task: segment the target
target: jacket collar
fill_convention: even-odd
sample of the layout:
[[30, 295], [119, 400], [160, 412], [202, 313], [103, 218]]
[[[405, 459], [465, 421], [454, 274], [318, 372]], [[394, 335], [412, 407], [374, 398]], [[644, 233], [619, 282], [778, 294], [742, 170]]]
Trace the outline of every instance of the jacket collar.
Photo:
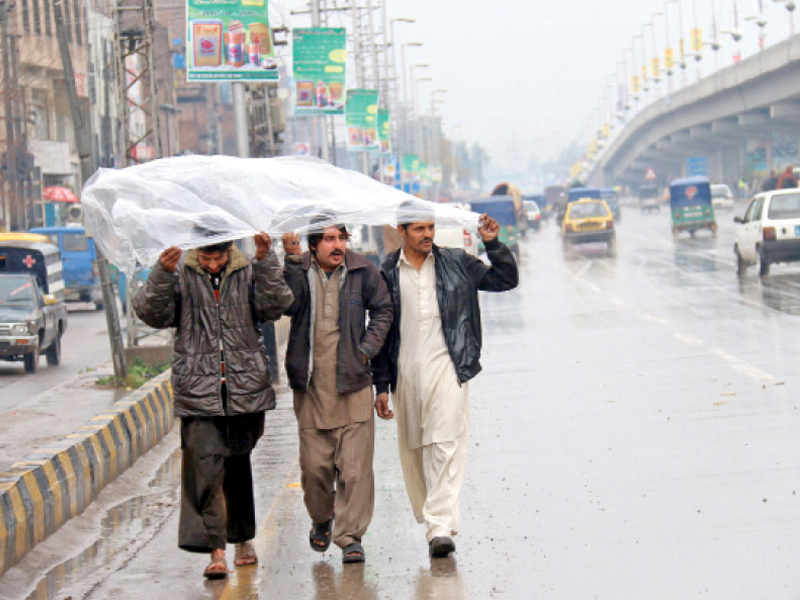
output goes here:
[[[225, 270], [229, 273], [247, 266], [248, 261], [245, 255], [234, 245], [230, 247], [228, 262]], [[185, 265], [201, 273], [205, 273], [199, 262], [197, 249], [192, 249], [187, 252], [185, 259]]]
[[[386, 260], [382, 263], [381, 268], [385, 271], [396, 269], [398, 266], [400, 256], [403, 251], [403, 245], [400, 248], [387, 256]], [[438, 262], [440, 255], [440, 248], [436, 244], [432, 244], [432, 251], [434, 255], [434, 260]]]

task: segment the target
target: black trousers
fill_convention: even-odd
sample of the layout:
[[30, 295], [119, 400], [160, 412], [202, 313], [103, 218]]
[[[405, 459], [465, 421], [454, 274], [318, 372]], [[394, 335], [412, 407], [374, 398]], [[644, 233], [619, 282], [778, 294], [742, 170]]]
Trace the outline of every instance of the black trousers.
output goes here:
[[252, 449], [263, 431], [264, 413], [228, 417], [189, 417], [181, 419], [182, 481], [178, 547], [187, 551], [207, 553], [214, 549], [225, 548], [226, 543], [239, 543], [253, 539], [256, 531], [255, 510], [250, 457]]

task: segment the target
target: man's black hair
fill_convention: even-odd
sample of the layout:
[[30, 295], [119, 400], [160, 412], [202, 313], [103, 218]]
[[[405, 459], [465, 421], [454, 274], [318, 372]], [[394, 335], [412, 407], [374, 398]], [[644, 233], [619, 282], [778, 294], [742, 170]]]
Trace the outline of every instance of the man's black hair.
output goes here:
[[324, 229], [332, 226], [338, 228], [340, 233], [346, 235], [349, 239], [349, 232], [344, 224], [332, 222], [335, 221], [336, 215], [328, 211], [324, 211], [314, 216], [309, 222], [309, 226], [322, 223], [327, 223], [319, 228], [311, 229], [307, 235], [307, 239], [309, 248], [312, 253], [316, 253], [318, 245], [324, 236]]
[[405, 228], [409, 225], [416, 222], [435, 221], [435, 214], [432, 207], [429, 203], [419, 200], [414, 199], [403, 201], [398, 208], [397, 217], [398, 226]]
[[226, 252], [230, 249], [233, 244], [233, 241], [227, 241], [225, 242], [220, 242], [205, 246], [199, 247], [197, 251], [210, 254], [215, 253], [222, 253]]

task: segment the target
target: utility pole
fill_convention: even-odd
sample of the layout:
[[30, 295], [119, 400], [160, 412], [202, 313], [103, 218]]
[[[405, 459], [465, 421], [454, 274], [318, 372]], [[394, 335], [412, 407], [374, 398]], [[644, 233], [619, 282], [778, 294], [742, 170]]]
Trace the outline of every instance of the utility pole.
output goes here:
[[[320, 148], [321, 154], [321, 159], [327, 162], [330, 162], [330, 153], [328, 135], [327, 119], [325, 115], [318, 116], [319, 122]], [[320, 4], [320, 0], [310, 0], [311, 18], [312, 27], [321, 27]]]
[[18, 197], [18, 191], [16, 175], [16, 150], [14, 130], [14, 110], [13, 101], [16, 84], [12, 72], [10, 38], [8, 31], [8, 0], [0, 0], [0, 33], [2, 37], [4, 114], [6, 129], [6, 155], [7, 169], [4, 178], [8, 183], [7, 196], [5, 197], [4, 214], [5, 223], [7, 230], [11, 231], [16, 222], [12, 217], [16, 209]]
[[[71, 111], [80, 166], [82, 185], [91, 177], [95, 170], [91, 160], [91, 150], [89, 142], [89, 134], [79, 106], [72, 63], [65, 28], [61, 0], [54, 0], [53, 7], [58, 40], [62, 60], [66, 89]], [[98, 248], [96, 264], [100, 275], [104, 306], [114, 368], [115, 378], [122, 380], [127, 376], [127, 367], [123, 343], [108, 262]]]

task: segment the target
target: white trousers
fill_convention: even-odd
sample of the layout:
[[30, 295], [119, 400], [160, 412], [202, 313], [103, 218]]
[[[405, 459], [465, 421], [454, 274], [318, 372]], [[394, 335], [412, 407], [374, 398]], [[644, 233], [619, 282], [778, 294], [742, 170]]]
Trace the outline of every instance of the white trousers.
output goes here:
[[468, 443], [469, 426], [467, 421], [463, 430], [456, 440], [425, 445], [419, 448], [408, 448], [403, 418], [398, 418], [398, 441], [400, 460], [404, 475], [407, 491], [415, 517], [419, 523], [423, 523], [428, 527], [426, 536], [429, 543], [434, 537], [453, 536], [458, 533], [459, 510], [458, 505], [460, 492], [465, 472]]

